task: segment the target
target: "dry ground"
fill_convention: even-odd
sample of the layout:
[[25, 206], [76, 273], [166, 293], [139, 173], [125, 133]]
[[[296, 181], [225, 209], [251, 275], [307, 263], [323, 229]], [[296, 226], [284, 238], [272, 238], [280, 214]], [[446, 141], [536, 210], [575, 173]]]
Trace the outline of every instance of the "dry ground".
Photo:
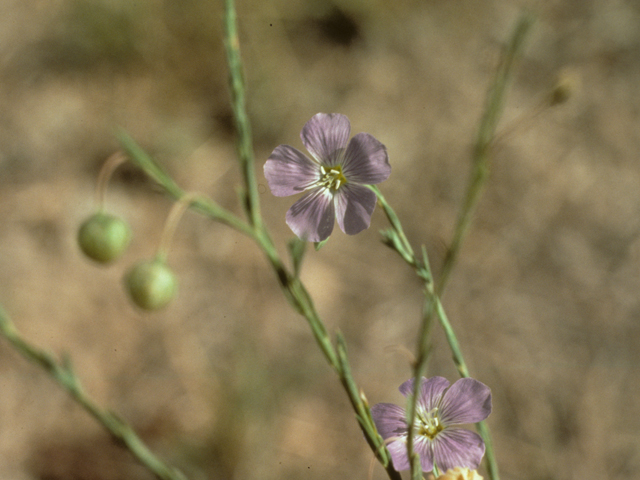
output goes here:
[[[494, 411], [489, 420], [504, 479], [638, 478], [640, 463], [640, 300], [640, 128], [640, 3], [632, 0], [555, 0], [532, 2], [500, 0], [238, 1], [264, 214], [282, 252], [290, 234], [283, 217], [292, 200], [270, 196], [260, 166], [275, 146], [285, 142], [301, 148], [298, 134], [303, 124], [316, 112], [341, 112], [351, 118], [353, 133], [367, 131], [387, 145], [394, 173], [381, 187], [398, 212], [414, 245], [426, 244], [437, 271], [466, 186], [471, 146], [486, 91], [503, 45], [523, 5], [539, 17], [510, 92], [502, 127], [537, 106], [563, 71], [577, 79], [575, 94], [566, 105], [545, 111], [528, 128], [505, 138], [493, 159], [491, 177], [444, 301], [474, 376], [493, 388]], [[147, 316], [130, 306], [121, 287], [122, 274], [135, 260], [153, 255], [170, 202], [132, 168], [121, 169], [108, 189], [108, 209], [127, 217], [135, 232], [134, 242], [122, 262], [99, 269], [81, 256], [74, 241], [79, 222], [92, 211], [94, 182], [102, 161], [117, 148], [112, 127], [121, 125], [158, 158], [185, 188], [205, 192], [236, 212], [234, 148], [221, 37], [221, 3], [198, 0], [0, 0], [0, 300], [26, 337], [55, 353], [70, 352], [88, 392], [133, 423], [152, 447], [195, 479], [366, 478], [371, 457], [341, 389], [316, 348], [304, 321], [287, 307], [264, 260], [251, 243], [235, 232], [190, 213], [183, 218], [169, 259], [181, 282], [179, 298], [165, 311]], [[409, 375], [409, 365], [395, 346], [414, 348], [421, 297], [419, 281], [379, 240], [377, 232], [386, 222], [378, 210], [370, 230], [351, 238], [337, 231], [323, 250], [308, 256], [302, 273], [330, 330], [342, 329], [348, 339], [355, 377], [372, 403], [401, 401], [397, 388]], [[110, 480], [151, 478], [46, 376], [0, 341], [0, 477], [4, 480]], [[429, 373], [456, 377], [439, 331]], [[385, 478], [378, 466], [373, 478]]]

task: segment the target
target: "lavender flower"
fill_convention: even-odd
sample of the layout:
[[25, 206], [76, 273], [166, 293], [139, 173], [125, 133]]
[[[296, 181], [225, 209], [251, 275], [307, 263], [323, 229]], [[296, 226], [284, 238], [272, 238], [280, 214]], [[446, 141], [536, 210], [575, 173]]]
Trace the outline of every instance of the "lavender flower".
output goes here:
[[[476, 380], [469, 378], [460, 379], [450, 386], [450, 382], [442, 377], [434, 377], [429, 379], [423, 378], [417, 401], [417, 408], [414, 426], [414, 450], [420, 457], [423, 472], [431, 472], [435, 464], [442, 472], [457, 467], [477, 468], [484, 454], [485, 448], [483, 440], [474, 432], [456, 427], [462, 424], [475, 423], [486, 419], [491, 411], [491, 392], [487, 386]], [[399, 471], [410, 469], [406, 442], [408, 429], [405, 410], [393, 404], [381, 403], [374, 405], [371, 409], [372, 416], [379, 432], [385, 440], [392, 439], [387, 448], [391, 455], [394, 468]], [[412, 394], [414, 381], [410, 379], [401, 385], [399, 390], [405, 397]]]
[[377, 184], [387, 179], [391, 171], [385, 146], [368, 133], [358, 133], [349, 142], [350, 122], [345, 115], [317, 113], [301, 130], [301, 140], [313, 158], [288, 145], [279, 145], [265, 163], [264, 173], [272, 193], [276, 196], [288, 196], [309, 190], [286, 213], [286, 222], [297, 236], [307, 241], [318, 242], [327, 239], [333, 230], [336, 216], [341, 230], [351, 236], [369, 227], [377, 199], [375, 194], [364, 185]]

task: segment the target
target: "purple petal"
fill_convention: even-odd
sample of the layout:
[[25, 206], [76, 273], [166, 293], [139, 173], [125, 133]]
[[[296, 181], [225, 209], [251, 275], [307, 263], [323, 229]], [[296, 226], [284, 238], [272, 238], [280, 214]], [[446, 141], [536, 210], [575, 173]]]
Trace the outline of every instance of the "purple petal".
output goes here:
[[440, 407], [440, 415], [443, 425], [454, 425], [479, 422], [487, 418], [491, 412], [492, 407], [491, 402], [491, 391], [486, 385], [474, 379], [469, 378], [465, 378], [457, 381], [448, 389], [443, 398]]
[[396, 471], [401, 471], [410, 469], [410, 464], [408, 459], [407, 450], [406, 438], [403, 437], [402, 439], [392, 442], [387, 445], [387, 448], [391, 456], [393, 466]]
[[380, 403], [372, 406], [371, 409], [371, 414], [377, 429], [380, 434], [385, 440], [392, 437], [402, 436], [407, 434], [407, 426], [404, 409], [396, 405], [387, 403]]
[[264, 166], [264, 174], [273, 195], [278, 196], [287, 196], [299, 193], [308, 188], [320, 179], [320, 173], [319, 166], [300, 151], [288, 145], [280, 145], [275, 149], [266, 162]]
[[414, 451], [418, 454], [420, 458], [421, 466], [423, 472], [429, 472], [433, 470], [434, 456], [433, 446], [433, 442], [424, 436], [414, 436]]
[[377, 202], [377, 198], [374, 192], [363, 186], [355, 184], [348, 184], [343, 186], [336, 192], [335, 196], [337, 219], [339, 225], [342, 231], [350, 235], [356, 234], [369, 227], [371, 221], [371, 217]]
[[386, 147], [372, 136], [366, 133], [359, 133], [352, 138], [349, 143], [345, 152], [343, 162], [343, 174], [348, 181], [368, 185], [380, 183], [388, 178], [391, 172], [391, 167], [389, 163]]
[[315, 115], [306, 123], [301, 132], [301, 138], [303, 143], [307, 149], [319, 163], [327, 165], [333, 165], [337, 164], [347, 144], [350, 132], [350, 122], [346, 116], [339, 114], [329, 114], [319, 113]]
[[480, 436], [474, 432], [463, 429], [445, 429], [436, 436], [434, 443], [434, 447], [435, 461], [439, 469], [442, 471], [457, 467], [467, 467], [471, 469], [475, 469], [479, 466], [485, 451], [485, 446]]
[[315, 242], [319, 242], [328, 238], [333, 229], [335, 220], [335, 211], [332, 192], [325, 188], [316, 188], [298, 200], [288, 211], [286, 215], [286, 222], [294, 233], [300, 238], [307, 241]]
[[[436, 376], [428, 379], [422, 378], [420, 395], [418, 402], [419, 407], [427, 411], [431, 411], [434, 408], [439, 406], [438, 404], [443, 393], [451, 383], [445, 378]], [[406, 396], [411, 395], [413, 391], [413, 379], [410, 379], [401, 385], [400, 390], [401, 393]]]

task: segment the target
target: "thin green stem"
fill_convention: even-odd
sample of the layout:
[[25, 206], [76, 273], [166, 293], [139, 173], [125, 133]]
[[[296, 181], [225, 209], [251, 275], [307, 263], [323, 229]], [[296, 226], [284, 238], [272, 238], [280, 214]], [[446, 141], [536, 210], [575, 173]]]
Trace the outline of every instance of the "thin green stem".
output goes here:
[[[425, 371], [428, 358], [432, 318], [435, 313], [444, 332], [452, 353], [453, 360], [461, 377], [469, 377], [469, 372], [465, 362], [455, 333], [446, 315], [439, 298], [443, 293], [457, 259], [462, 243], [468, 232], [472, 218], [489, 174], [490, 151], [495, 138], [495, 133], [503, 108], [507, 86], [517, 59], [521, 53], [526, 36], [533, 22], [533, 18], [525, 13], [519, 18], [510, 40], [506, 51], [488, 95], [485, 111], [478, 130], [473, 157], [473, 169], [451, 243], [444, 260], [443, 268], [438, 283], [434, 286], [428, 260], [424, 252], [422, 263], [413, 255], [397, 216], [379, 192], [375, 190], [392, 226], [392, 231], [383, 232], [383, 241], [396, 250], [407, 263], [412, 266], [418, 275], [425, 280], [425, 304], [418, 344], [418, 353], [414, 369], [414, 391], [408, 402], [407, 424], [413, 426], [416, 416], [417, 401], [421, 379]], [[486, 445], [485, 463], [489, 476], [492, 480], [499, 480], [498, 468], [488, 427], [485, 422], [480, 422], [476, 426]], [[421, 474], [419, 465], [413, 451], [413, 440], [414, 432], [411, 427], [408, 432], [407, 447], [411, 461], [412, 479], [418, 480]]]
[[225, 44], [227, 60], [229, 71], [229, 82], [231, 93], [231, 100], [238, 137], [237, 146], [238, 156], [245, 185], [245, 191], [243, 192], [244, 206], [251, 224], [258, 228], [262, 223], [259, 198], [255, 173], [254, 160], [250, 122], [247, 114], [243, 70], [238, 33], [237, 18], [234, 0], [226, 0], [224, 21], [225, 27]]
[[[382, 207], [392, 227], [390, 231], [383, 231], [383, 241], [389, 246], [396, 251], [424, 282], [425, 304], [423, 310], [421, 327], [418, 340], [418, 353], [414, 367], [414, 394], [408, 398], [407, 409], [407, 424], [412, 426], [416, 416], [416, 401], [420, 382], [425, 371], [429, 352], [429, 343], [432, 320], [435, 317], [443, 330], [451, 351], [453, 360], [460, 376], [464, 378], [469, 376], [469, 371], [453, 328], [435, 290], [432, 274], [426, 252], [423, 246], [421, 259], [417, 258], [407, 240], [399, 218], [391, 206], [377, 188], [370, 188], [375, 192]], [[484, 421], [475, 425], [478, 431], [485, 441], [485, 460], [489, 477], [493, 480], [499, 480], [498, 470], [488, 425]], [[420, 468], [413, 451], [413, 429], [409, 429], [407, 441], [408, 450], [411, 454], [412, 478], [416, 479], [421, 473]]]
[[225, 0], [225, 43], [228, 67], [232, 106], [236, 125], [238, 131], [237, 146], [240, 165], [244, 181], [244, 206], [253, 227], [251, 236], [263, 251], [275, 272], [281, 288], [286, 298], [295, 310], [305, 317], [315, 339], [329, 364], [339, 376], [355, 411], [361, 427], [369, 444], [392, 480], [400, 480], [400, 476], [392, 467], [386, 447], [377, 432], [367, 406], [363, 403], [351, 375], [343, 338], [338, 335], [338, 350], [334, 347], [324, 325], [315, 308], [308, 292], [299, 278], [294, 258], [294, 272], [290, 273], [283, 264], [261, 218], [254, 163], [250, 124], [246, 111], [245, 91], [235, 6], [234, 0]]
[[31, 344], [21, 336], [1, 306], [0, 307], [0, 333], [22, 356], [43, 368], [80, 406], [92, 416], [118, 441], [125, 445], [138, 460], [160, 480], [186, 480], [185, 476], [179, 471], [167, 465], [155, 455], [137, 435], [131, 426], [115, 414], [98, 406], [84, 391], [78, 378], [72, 368], [70, 360], [67, 356], [61, 361], [55, 360], [51, 354]]
[[506, 92], [516, 64], [524, 47], [525, 40], [535, 19], [528, 13], [524, 13], [519, 17], [510, 39], [487, 96], [484, 112], [480, 122], [473, 151], [472, 170], [462, 207], [459, 214], [453, 236], [445, 257], [442, 270], [436, 288], [437, 294], [441, 296], [449, 280], [451, 273], [456, 262], [463, 242], [469, 230], [474, 213], [489, 175], [490, 164], [490, 154], [494, 141], [496, 129], [502, 114], [506, 96]]
[[190, 192], [185, 194], [174, 203], [169, 213], [165, 222], [157, 250], [156, 257], [166, 261], [170, 247], [171, 242], [176, 231], [182, 215], [189, 209], [190, 204], [197, 200], [199, 198], [206, 202], [207, 198], [199, 192]]
[[[157, 183], [162, 186], [167, 193], [176, 200], [183, 198], [186, 192], [176, 184], [174, 180], [125, 132], [121, 130], [116, 133], [122, 147], [128, 155], [131, 162], [142, 170]], [[252, 226], [210, 199], [202, 198], [196, 198], [191, 202], [190, 207], [196, 211], [224, 224], [244, 234], [253, 238], [255, 234]]]
[[116, 168], [126, 161], [128, 159], [120, 152], [116, 152], [107, 159], [102, 166], [98, 176], [96, 191], [96, 205], [101, 212], [104, 211], [104, 207], [107, 187], [109, 181]]

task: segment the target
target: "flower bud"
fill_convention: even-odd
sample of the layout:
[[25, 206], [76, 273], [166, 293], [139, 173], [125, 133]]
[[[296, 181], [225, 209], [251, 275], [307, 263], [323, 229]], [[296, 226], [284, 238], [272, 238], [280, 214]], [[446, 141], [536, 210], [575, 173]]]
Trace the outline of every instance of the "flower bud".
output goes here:
[[177, 292], [177, 280], [172, 271], [160, 257], [154, 259], [140, 262], [133, 266], [126, 275], [125, 280], [125, 285], [131, 299], [137, 306], [145, 310], [157, 310], [167, 305], [175, 296]]
[[97, 212], [84, 221], [80, 227], [78, 234], [78, 242], [81, 249], [86, 256], [98, 262], [105, 264], [111, 263], [122, 255], [130, 243], [131, 237], [131, 231], [129, 226], [126, 221], [119, 217], [102, 212]]
[[550, 105], [554, 106], [565, 103], [580, 90], [580, 78], [575, 72], [569, 69], [565, 69], [560, 72], [550, 95]]

